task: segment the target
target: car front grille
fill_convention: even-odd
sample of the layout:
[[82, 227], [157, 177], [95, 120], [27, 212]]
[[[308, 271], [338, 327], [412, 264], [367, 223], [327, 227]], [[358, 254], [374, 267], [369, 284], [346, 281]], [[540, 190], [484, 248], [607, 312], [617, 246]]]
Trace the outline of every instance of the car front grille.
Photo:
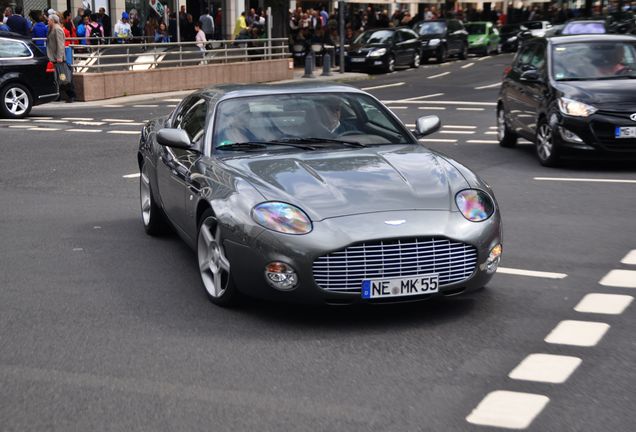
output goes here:
[[313, 272], [316, 283], [325, 291], [352, 293], [361, 293], [362, 280], [369, 279], [418, 276], [428, 274], [438, 274], [440, 287], [468, 279], [474, 273], [477, 262], [477, 251], [473, 246], [443, 238], [412, 238], [408, 239], [387, 240], [357, 244], [318, 258], [314, 261]]
[[593, 132], [600, 144], [609, 150], [618, 151], [636, 152], [636, 139], [632, 138], [615, 139], [615, 128], [618, 126], [636, 126], [636, 124], [630, 119], [630, 115], [636, 110], [616, 111], [602, 110], [597, 112], [597, 120], [592, 121], [591, 125]]

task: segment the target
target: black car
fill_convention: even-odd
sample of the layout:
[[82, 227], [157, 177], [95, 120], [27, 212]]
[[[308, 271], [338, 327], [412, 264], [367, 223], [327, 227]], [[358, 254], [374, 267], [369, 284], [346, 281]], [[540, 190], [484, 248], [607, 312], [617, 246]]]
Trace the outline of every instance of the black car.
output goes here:
[[636, 37], [613, 35], [584, 35], [531, 39], [522, 46], [513, 61], [513, 65], [506, 72], [499, 96], [497, 111], [498, 139], [503, 147], [514, 146], [519, 136], [535, 142], [537, 155], [541, 163], [546, 166], [556, 165], [561, 157], [572, 154], [598, 156], [636, 157]]
[[441, 19], [441, 20], [419, 21], [412, 29], [419, 35], [422, 47], [422, 59], [425, 61], [434, 56], [439, 63], [446, 61], [447, 57], [456, 55], [461, 59], [466, 59], [468, 51], [468, 34], [464, 26], [461, 21], [454, 19]]
[[52, 101], [58, 97], [58, 92], [55, 80], [55, 73], [53, 64], [48, 61], [47, 56], [29, 40], [13, 33], [5, 32], [0, 32], [0, 115], [9, 118], [21, 118], [29, 114], [33, 106]]
[[393, 72], [396, 67], [404, 66], [417, 68], [420, 64], [421, 55], [418, 35], [410, 29], [406, 28], [371, 29], [362, 33], [353, 41], [350, 47], [345, 53], [345, 68], [349, 71], [378, 71]]
[[508, 24], [501, 27], [500, 31], [501, 49], [502, 52], [513, 52], [517, 51], [519, 44], [519, 33], [522, 31], [519, 24]]

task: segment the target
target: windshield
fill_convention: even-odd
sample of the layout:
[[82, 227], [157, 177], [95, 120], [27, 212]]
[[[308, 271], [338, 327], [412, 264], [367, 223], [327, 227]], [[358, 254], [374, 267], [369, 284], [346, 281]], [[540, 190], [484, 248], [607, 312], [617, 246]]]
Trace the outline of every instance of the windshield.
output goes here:
[[220, 102], [216, 111], [212, 145], [218, 149], [236, 147], [236, 144], [258, 143], [259, 148], [281, 146], [280, 149], [286, 148], [282, 144], [303, 144], [303, 148], [321, 145], [367, 145], [412, 143], [413, 139], [404, 128], [385, 107], [368, 95], [352, 93], [299, 93], [293, 94], [256, 96], [235, 98]]
[[415, 30], [418, 34], [422, 35], [437, 34], [441, 34], [445, 32], [446, 28], [446, 22], [422, 22], [417, 25]]
[[486, 24], [476, 23], [467, 23], [465, 27], [469, 35], [479, 35], [486, 34]]
[[389, 30], [381, 30], [377, 31], [368, 31], [361, 34], [354, 40], [353, 44], [359, 44], [363, 45], [368, 44], [385, 44], [390, 43], [394, 32]]
[[505, 25], [501, 27], [501, 33], [510, 33], [517, 32], [520, 30], [520, 26], [516, 24], [514, 25]]
[[522, 24], [522, 26], [529, 30], [535, 30], [542, 29], [543, 27], [543, 23], [540, 21], [537, 21], [533, 22], [527, 22]]
[[601, 22], [579, 22], [575, 23], [571, 23], [566, 25], [562, 32], [563, 35], [590, 34], [602, 34], [606, 33], [605, 25]]
[[586, 80], [609, 79], [636, 78], [636, 42], [613, 42], [575, 43], [554, 46], [552, 50], [553, 68], [553, 77], [557, 80]]

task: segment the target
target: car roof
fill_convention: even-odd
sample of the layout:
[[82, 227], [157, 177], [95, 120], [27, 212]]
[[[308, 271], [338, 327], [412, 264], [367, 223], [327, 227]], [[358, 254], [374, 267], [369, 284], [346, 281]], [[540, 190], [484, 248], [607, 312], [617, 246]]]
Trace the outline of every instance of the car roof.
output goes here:
[[4, 31], [0, 31], [0, 38], [14, 39], [18, 39], [26, 42], [27, 41], [31, 41], [31, 37], [25, 36], [21, 34], [12, 32]]
[[341, 92], [366, 94], [366, 93], [352, 86], [342, 84], [326, 83], [307, 82], [303, 83], [265, 84], [232, 84], [213, 86], [197, 91], [203, 95], [218, 97], [224, 99], [237, 97], [256, 96], [282, 95], [293, 93], [343, 93]]
[[600, 34], [582, 34], [580, 35], [559, 35], [548, 38], [551, 44], [555, 45], [571, 43], [590, 42], [636, 42], [636, 37], [629, 35]]

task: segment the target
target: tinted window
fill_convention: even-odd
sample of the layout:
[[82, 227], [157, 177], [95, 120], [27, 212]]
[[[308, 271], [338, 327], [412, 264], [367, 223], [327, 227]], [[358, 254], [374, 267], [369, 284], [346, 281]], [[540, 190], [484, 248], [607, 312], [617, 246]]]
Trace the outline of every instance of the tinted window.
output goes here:
[[27, 45], [22, 42], [13, 40], [4, 39], [0, 39], [0, 58], [11, 58], [30, 57], [33, 55]]
[[486, 34], [486, 24], [480, 23], [469, 23], [466, 26], [467, 33], [473, 35], [482, 34]]
[[557, 80], [570, 80], [574, 79], [582, 80], [636, 78], [636, 42], [587, 42], [585, 43], [577, 43], [557, 45], [552, 48], [552, 75]]
[[392, 42], [394, 32], [389, 30], [381, 30], [377, 31], [368, 31], [363, 33], [356, 38], [353, 43], [356, 44], [384, 44]]
[[536, 22], [527, 22], [521, 25], [524, 27], [529, 30], [535, 30], [542, 29], [543, 27], [543, 23], [539, 21], [534, 21]]
[[180, 128], [186, 131], [192, 142], [198, 141], [203, 135], [205, 124], [207, 109], [207, 101], [198, 97], [182, 117], [181, 120]]
[[446, 22], [420, 22], [415, 28], [416, 32], [421, 35], [434, 34], [443, 34], [446, 30]]
[[518, 52], [515, 63], [514, 67], [517, 69], [523, 69], [529, 65], [533, 54], [533, 50], [534, 46], [532, 45], [526, 45]]

